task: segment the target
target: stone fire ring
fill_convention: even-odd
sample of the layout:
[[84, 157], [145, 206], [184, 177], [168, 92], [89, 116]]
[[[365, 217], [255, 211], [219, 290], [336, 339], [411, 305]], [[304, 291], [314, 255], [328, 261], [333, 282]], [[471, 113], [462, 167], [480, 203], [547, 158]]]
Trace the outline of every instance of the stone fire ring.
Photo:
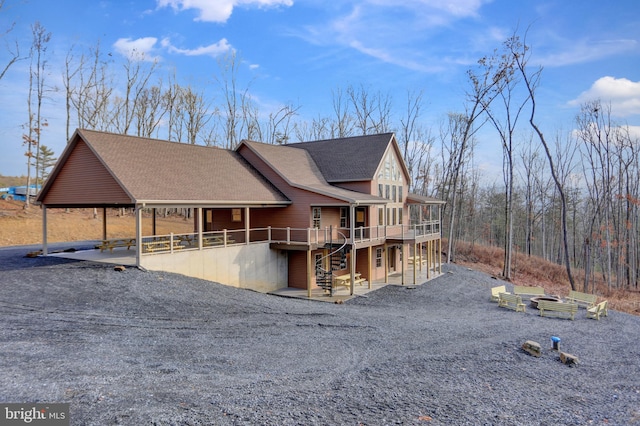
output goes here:
[[562, 301], [559, 297], [551, 296], [536, 296], [530, 298], [530, 306], [536, 309], [538, 309], [538, 301], [542, 300], [547, 301], [559, 302], [562, 303]]

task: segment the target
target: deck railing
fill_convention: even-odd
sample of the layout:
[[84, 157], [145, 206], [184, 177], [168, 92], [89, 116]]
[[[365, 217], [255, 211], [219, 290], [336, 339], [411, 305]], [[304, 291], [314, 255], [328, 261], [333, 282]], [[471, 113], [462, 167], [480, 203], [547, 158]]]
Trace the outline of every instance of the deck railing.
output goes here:
[[338, 233], [346, 235], [349, 241], [355, 243], [381, 243], [388, 239], [410, 240], [433, 236], [440, 236], [440, 224], [437, 220], [419, 224], [407, 225], [361, 227], [355, 228], [353, 238], [351, 237], [349, 228], [332, 228], [319, 229], [313, 228], [277, 228], [273, 227], [229, 230], [202, 232], [202, 239], [197, 232], [148, 236], [141, 237], [142, 254], [176, 252], [242, 245], [257, 243], [272, 243], [292, 245], [322, 246], [330, 241], [338, 241]]

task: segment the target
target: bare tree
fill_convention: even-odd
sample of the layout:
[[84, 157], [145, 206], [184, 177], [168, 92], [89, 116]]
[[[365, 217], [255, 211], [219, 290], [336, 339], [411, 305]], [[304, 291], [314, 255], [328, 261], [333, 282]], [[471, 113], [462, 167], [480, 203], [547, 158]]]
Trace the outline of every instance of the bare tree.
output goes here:
[[571, 264], [569, 254], [567, 224], [567, 207], [566, 198], [562, 183], [557, 173], [557, 170], [548, 144], [541, 129], [536, 123], [536, 101], [535, 94], [540, 81], [542, 66], [532, 72], [527, 68], [530, 55], [529, 47], [525, 43], [521, 42], [519, 37], [514, 35], [504, 44], [514, 59], [515, 65], [522, 78], [530, 97], [531, 107], [531, 111], [529, 122], [534, 131], [542, 144], [549, 163], [549, 167], [560, 198], [562, 213], [561, 212], [562, 234], [562, 242], [564, 249], [564, 261], [569, 281], [573, 290], [577, 290], [571, 268]]
[[332, 138], [342, 138], [351, 136], [354, 128], [354, 120], [349, 110], [349, 104], [348, 99], [345, 98], [343, 91], [338, 87], [333, 93], [332, 100], [332, 105], [335, 116], [335, 120], [332, 124], [331, 135]]
[[145, 55], [134, 52], [127, 57], [124, 67], [126, 74], [126, 82], [125, 86], [124, 97], [116, 97], [114, 101], [114, 125], [117, 132], [124, 134], [128, 134], [137, 112], [143, 105], [149, 82], [157, 67], [157, 61], [154, 60], [149, 66], [145, 59]]
[[[22, 59], [20, 55], [19, 45], [17, 41], [15, 41], [15, 46], [11, 48], [7, 42], [7, 52], [10, 53], [6, 63], [0, 71], [0, 81], [12, 65], [18, 61]], [[0, 33], [0, 38], [8, 34], [12, 31], [15, 26], [15, 21], [2, 33]], [[3, 9], [5, 4], [5, 0], [0, 0], [0, 12], [1, 14]]]
[[108, 69], [108, 61], [103, 59], [99, 41], [94, 48], [90, 49], [89, 56], [81, 55], [76, 70], [72, 72], [73, 76], [66, 85], [70, 87], [67, 91], [67, 96], [71, 99], [71, 104], [76, 111], [78, 127], [99, 130], [108, 130], [112, 127], [113, 116], [110, 106], [110, 101], [114, 88], [113, 79]]
[[248, 107], [249, 101], [248, 96], [249, 84], [242, 91], [238, 87], [238, 78], [240, 59], [237, 55], [236, 51], [232, 50], [218, 61], [219, 73], [216, 80], [221, 89], [224, 101], [224, 105], [220, 110], [220, 118], [223, 122], [225, 145], [224, 147], [233, 149], [240, 142], [247, 127], [247, 116], [241, 113], [251, 111]]
[[180, 126], [186, 133], [187, 142], [190, 144], [196, 144], [200, 133], [212, 117], [212, 115], [209, 111], [209, 104], [202, 93], [197, 93], [189, 86], [184, 88], [180, 91], [179, 100], [181, 105], [180, 109], [182, 113], [180, 116]]
[[136, 135], [144, 137], [152, 137], [153, 133], [157, 131], [164, 116], [167, 112], [163, 107], [163, 93], [161, 85], [155, 85], [148, 88], [144, 88], [140, 94], [138, 105], [135, 111]]
[[[42, 116], [42, 102], [45, 96], [46, 51], [51, 38], [51, 33], [46, 31], [44, 27], [38, 21], [31, 26], [33, 39], [30, 51], [30, 56], [31, 60], [29, 78], [27, 134], [23, 136], [23, 140], [27, 147], [27, 186], [31, 186], [31, 168], [35, 165], [35, 178], [37, 183], [40, 172], [40, 168], [39, 155], [42, 129], [47, 126], [47, 122]], [[31, 198], [27, 195], [26, 200], [25, 208], [29, 208]], [[35, 90], [35, 112], [32, 104], [34, 100], [33, 95]]]
[[[491, 122], [497, 131], [502, 142], [503, 156], [503, 176], [505, 184], [505, 225], [504, 256], [503, 276], [508, 280], [512, 279], [513, 223], [514, 159], [514, 133], [521, 113], [529, 99], [528, 94], [518, 97], [517, 92], [519, 81], [518, 75], [514, 71], [513, 57], [507, 52], [502, 54], [495, 53], [491, 61], [483, 62], [482, 66], [490, 65], [500, 61], [499, 67], [504, 71], [498, 75], [503, 81], [499, 86], [497, 99], [501, 101], [499, 107], [492, 108], [490, 104], [483, 105]], [[493, 99], [489, 98], [480, 99], [484, 103]]]
[[347, 89], [347, 95], [355, 113], [355, 128], [359, 130], [359, 134], [364, 135], [387, 132], [390, 128], [390, 116], [392, 103], [389, 95], [383, 95], [380, 91], [370, 94], [362, 85], [357, 89], [350, 85]]
[[501, 91], [505, 83], [504, 74], [508, 72], [502, 59], [495, 56], [482, 57], [478, 62], [481, 71], [480, 75], [472, 70], [467, 71], [471, 87], [467, 94], [467, 108], [465, 114], [460, 116], [459, 123], [457, 130], [460, 143], [455, 156], [450, 163], [451, 208], [449, 219], [447, 262], [451, 262], [457, 209], [458, 186], [464, 158], [467, 154], [467, 149], [473, 136], [481, 126], [476, 122], [484, 114], [487, 108]]

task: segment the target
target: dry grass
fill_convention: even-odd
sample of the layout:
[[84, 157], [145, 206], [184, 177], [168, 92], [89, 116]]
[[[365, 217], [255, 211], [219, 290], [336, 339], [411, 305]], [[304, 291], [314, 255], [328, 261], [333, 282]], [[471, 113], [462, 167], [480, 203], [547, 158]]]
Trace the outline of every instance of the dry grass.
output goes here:
[[[513, 272], [511, 282], [518, 285], [537, 286], [545, 287], [545, 293], [566, 296], [571, 288], [567, 275], [565, 267], [545, 260], [539, 257], [533, 256], [529, 257], [521, 253], [516, 253], [513, 265]], [[473, 245], [463, 242], [458, 242], [456, 250], [456, 263], [464, 265], [487, 273], [501, 280], [504, 263], [504, 249], [479, 245]], [[596, 284], [596, 293], [600, 300], [608, 300], [611, 308], [620, 311], [640, 316], [640, 291], [616, 289], [609, 290], [604, 282], [600, 279]], [[584, 281], [584, 270], [573, 270], [574, 278], [580, 290]]]
[[[38, 244], [42, 243], [42, 211], [37, 205], [25, 210], [23, 202], [0, 200], [0, 246], [8, 246]], [[48, 227], [47, 236], [48, 242], [67, 242], [102, 239], [103, 222], [102, 209], [98, 209], [98, 216], [94, 218], [93, 209], [72, 209], [67, 212], [63, 209], [47, 209], [47, 216]], [[122, 238], [135, 236], [135, 218], [130, 212], [122, 216], [120, 209], [109, 209], [107, 213], [107, 238]], [[193, 232], [193, 223], [192, 219], [186, 220], [182, 217], [156, 218], [157, 234], [182, 233]], [[143, 219], [143, 235], [150, 235], [152, 231], [152, 220], [147, 214]]]

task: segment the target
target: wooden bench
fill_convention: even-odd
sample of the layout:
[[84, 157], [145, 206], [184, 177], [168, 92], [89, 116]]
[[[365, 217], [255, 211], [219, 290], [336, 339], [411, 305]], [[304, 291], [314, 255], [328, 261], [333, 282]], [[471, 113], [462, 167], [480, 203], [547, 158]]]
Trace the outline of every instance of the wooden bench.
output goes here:
[[[162, 251], [170, 251], [172, 247], [169, 240], [154, 240], [156, 241], [142, 242], [143, 253], [150, 253]], [[179, 250], [183, 248], [183, 247], [178, 240], [173, 240], [173, 250]]]
[[[203, 237], [203, 245], [204, 247], [208, 247], [224, 245], [224, 240], [223, 236], [211, 236], [207, 237]], [[227, 244], [231, 244], [235, 243], [235, 240], [228, 238], [227, 238], [226, 242]]]
[[491, 299], [489, 299], [493, 302], [498, 302], [499, 300], [499, 294], [502, 293], [507, 293], [506, 288], [503, 284], [502, 286], [498, 286], [494, 287], [491, 288]]
[[578, 304], [579, 306], [583, 305], [587, 308], [592, 308], [596, 305], [597, 297], [596, 295], [581, 292], [572, 290], [570, 290], [569, 294], [566, 298], [567, 302], [572, 302]]
[[588, 308], [587, 309], [587, 318], [591, 318], [594, 319], [599, 320], [601, 316], [608, 316], [608, 311], [607, 306], [608, 302], [605, 300], [592, 307]]
[[107, 249], [109, 249], [111, 253], [113, 253], [113, 249], [117, 247], [127, 247], [128, 251], [131, 246], [135, 246], [137, 240], [133, 239], [113, 239], [109, 240], [102, 240], [101, 244], [98, 245], [97, 248], [100, 248], [100, 253]]
[[537, 296], [545, 296], [544, 288], [536, 286], [514, 286], [514, 294], [521, 296], [523, 298], [529, 298]]
[[427, 262], [426, 256], [421, 256], [423, 257], [417, 256], [418, 257], [410, 256], [406, 259], [408, 259], [408, 263], [409, 265], [422, 264], [426, 264]]
[[567, 303], [551, 301], [539, 300], [538, 303], [538, 308], [541, 316], [554, 316], [570, 318], [573, 321], [578, 308], [578, 305], [574, 303]]
[[[346, 274], [342, 275], [334, 276], [334, 288], [340, 286], [344, 286], [350, 288], [351, 276], [350, 274]], [[360, 284], [366, 280], [362, 278], [360, 273], [356, 273], [354, 277], [355, 277], [354, 284]]]
[[358, 278], [354, 280], [354, 284], [361, 285], [362, 285], [363, 282], [366, 282], [366, 279], [364, 278]]
[[515, 310], [517, 312], [525, 312], [526, 307], [522, 300], [521, 296], [513, 294], [507, 293], [499, 293], [498, 306], [506, 308]]

